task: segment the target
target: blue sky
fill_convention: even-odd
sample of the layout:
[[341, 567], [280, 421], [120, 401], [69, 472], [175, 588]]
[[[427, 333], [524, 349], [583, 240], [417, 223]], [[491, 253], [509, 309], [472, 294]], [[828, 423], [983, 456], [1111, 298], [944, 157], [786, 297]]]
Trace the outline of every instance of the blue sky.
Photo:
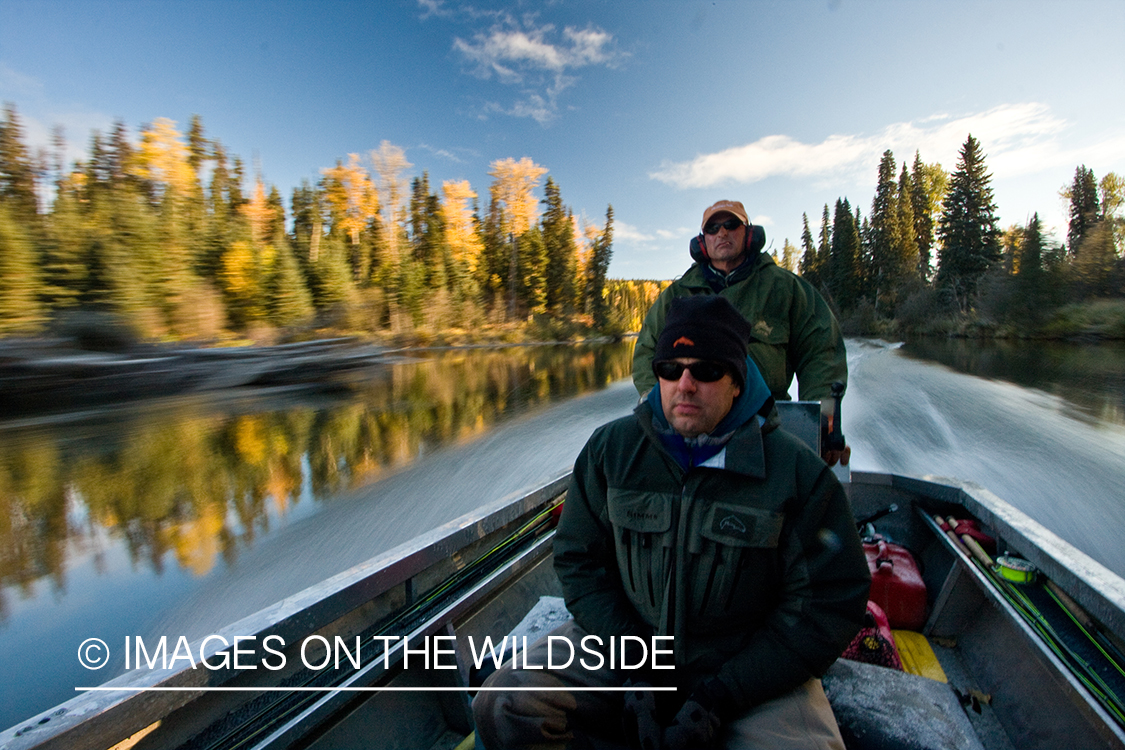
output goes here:
[[455, 2], [451, 0], [142, 2], [0, 0], [0, 99], [17, 105], [30, 144], [47, 146], [53, 125], [63, 125], [73, 158], [85, 157], [91, 132], [122, 119], [132, 130], [161, 116], [177, 121], [185, 131], [192, 114], [200, 114], [207, 132], [289, 197], [293, 187], [353, 152], [366, 156], [385, 139], [405, 150], [413, 176], [428, 172], [432, 185], [467, 178], [486, 204], [491, 161], [527, 157], [548, 168], [574, 212], [599, 222], [612, 203], [616, 229], [611, 277], [672, 278], [688, 267], [687, 245], [704, 207], [718, 198], [740, 199], [778, 251], [785, 237], [798, 245], [804, 211], [816, 233], [822, 207], [843, 196], [869, 213], [879, 156], [889, 147], [901, 162], [915, 155], [953, 170], [959, 147], [970, 132], [983, 143], [1002, 226], [1024, 222], [1035, 212], [1064, 237], [1065, 207], [1057, 192], [1083, 163], [1097, 175], [1125, 172], [1125, 1], [820, 0], [775, 2], [695, 1]]

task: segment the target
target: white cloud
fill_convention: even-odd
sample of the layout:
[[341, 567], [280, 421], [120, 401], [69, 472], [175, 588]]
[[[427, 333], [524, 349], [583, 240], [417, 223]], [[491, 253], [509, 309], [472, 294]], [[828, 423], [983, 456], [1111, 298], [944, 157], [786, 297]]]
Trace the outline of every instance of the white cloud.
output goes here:
[[473, 34], [472, 39], [454, 38], [453, 50], [471, 65], [473, 75], [486, 80], [494, 78], [503, 84], [520, 87], [521, 98], [509, 106], [493, 103], [485, 106], [488, 111], [519, 117], [531, 117], [544, 125], [557, 117], [559, 96], [579, 80], [571, 71], [594, 65], [612, 66], [622, 59], [623, 54], [615, 50], [611, 34], [591, 25], [583, 29], [567, 26], [559, 34], [553, 24], [536, 25], [530, 18], [521, 23], [506, 17], [487, 32]]
[[4, 97], [13, 98], [18, 97], [23, 98], [40, 96], [44, 89], [42, 82], [34, 77], [14, 70], [4, 63], [0, 61], [0, 92]]
[[[818, 143], [803, 143], [785, 135], [769, 135], [748, 144], [698, 156], [686, 162], [665, 162], [648, 176], [677, 188], [698, 188], [754, 183], [775, 176], [835, 178], [844, 177], [870, 183], [875, 177], [875, 166], [886, 149], [893, 150], [900, 161], [912, 161], [916, 149], [927, 162], [941, 161], [946, 169], [953, 170], [961, 146], [970, 133], [982, 143], [991, 170], [1003, 170], [1006, 176], [1025, 174], [1072, 161], [1078, 152], [1061, 150], [1056, 138], [1069, 124], [1051, 114], [1049, 107], [1041, 103], [1003, 104], [987, 111], [954, 117], [943, 113], [912, 122], [893, 123], [875, 135], [833, 134]], [[1099, 155], [1125, 153], [1125, 136], [1115, 135], [1095, 147]]]
[[662, 234], [659, 232], [655, 235], [644, 233], [637, 228], [629, 224], [616, 220], [614, 221], [614, 237], [615, 241], [649, 242]]

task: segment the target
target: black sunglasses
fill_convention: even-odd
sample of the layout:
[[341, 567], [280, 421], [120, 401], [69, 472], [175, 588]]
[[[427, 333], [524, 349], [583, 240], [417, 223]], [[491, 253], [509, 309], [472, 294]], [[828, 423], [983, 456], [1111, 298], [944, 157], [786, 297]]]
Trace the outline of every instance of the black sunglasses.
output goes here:
[[725, 228], [731, 233], [741, 226], [743, 226], [743, 222], [737, 218], [731, 218], [721, 222], [710, 222], [703, 227], [703, 233], [710, 235], [717, 234], [720, 228]]
[[680, 380], [685, 369], [689, 371], [696, 381], [708, 383], [718, 381], [728, 373], [728, 368], [724, 365], [715, 362], [705, 361], [699, 361], [689, 364], [668, 360], [653, 363], [653, 371], [661, 380], [676, 381]]

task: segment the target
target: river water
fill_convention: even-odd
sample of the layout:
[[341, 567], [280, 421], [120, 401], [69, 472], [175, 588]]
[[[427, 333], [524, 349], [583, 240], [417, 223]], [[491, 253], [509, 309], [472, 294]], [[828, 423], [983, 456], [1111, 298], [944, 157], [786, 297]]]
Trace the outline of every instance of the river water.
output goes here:
[[[0, 425], [0, 727], [10, 726], [73, 696], [75, 686], [105, 682], [124, 668], [120, 657], [98, 672], [85, 671], [75, 658], [79, 642], [91, 636], [119, 645], [126, 635], [201, 637], [488, 502], [529, 488], [565, 472], [594, 427], [631, 409], [637, 398], [628, 379], [632, 341], [617, 344], [418, 352], [415, 360], [380, 369], [351, 394], [279, 392], [178, 399]], [[1125, 569], [1125, 347], [933, 342], [897, 345], [849, 340], [850, 387], [843, 409], [854, 469], [958, 477], [976, 482], [1005, 498], [1119, 574]]]

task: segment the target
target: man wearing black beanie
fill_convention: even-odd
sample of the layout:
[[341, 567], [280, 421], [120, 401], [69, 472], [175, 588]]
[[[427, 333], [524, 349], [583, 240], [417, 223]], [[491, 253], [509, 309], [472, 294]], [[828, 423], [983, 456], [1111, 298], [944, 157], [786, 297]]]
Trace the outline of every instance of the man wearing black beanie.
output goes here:
[[[486, 749], [597, 747], [597, 737], [652, 750], [682, 750], [706, 747], [843, 750], [843, 742], [819, 680], [862, 626], [871, 577], [845, 493], [831, 470], [814, 452], [790, 434], [778, 428], [770, 390], [746, 352], [744, 329], [748, 324], [728, 302], [718, 295], [674, 300], [655, 348], [653, 370], [658, 382], [632, 414], [597, 429], [578, 457], [554, 541], [555, 568], [572, 619], [526, 651], [522, 669], [510, 664], [493, 673], [473, 703], [478, 738]], [[673, 664], [663, 669], [648, 661], [640, 668], [568, 660], [564, 640], [578, 653], [594, 637], [600, 645], [627, 640], [672, 643]]]

